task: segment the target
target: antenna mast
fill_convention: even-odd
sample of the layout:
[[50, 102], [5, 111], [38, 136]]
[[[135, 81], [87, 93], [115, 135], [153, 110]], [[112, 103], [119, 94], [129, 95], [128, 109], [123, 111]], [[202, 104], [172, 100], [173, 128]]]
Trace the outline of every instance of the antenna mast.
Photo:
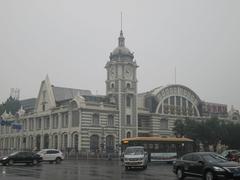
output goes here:
[[122, 30], [122, 11], [121, 13], [121, 32]]
[[174, 72], [175, 76], [174, 74], [175, 78], [175, 85], [176, 83], [176, 68], [175, 66]]

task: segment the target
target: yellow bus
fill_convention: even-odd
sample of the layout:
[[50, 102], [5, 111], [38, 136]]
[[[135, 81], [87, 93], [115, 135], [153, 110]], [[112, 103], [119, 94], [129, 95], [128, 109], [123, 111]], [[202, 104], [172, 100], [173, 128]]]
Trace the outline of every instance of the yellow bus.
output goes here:
[[135, 137], [122, 139], [121, 144], [121, 148], [123, 155], [126, 148], [126, 147], [131, 146], [143, 146], [145, 151], [148, 152], [148, 157], [149, 161], [158, 161], [171, 162], [175, 160], [176, 158], [181, 156], [189, 152], [193, 152], [196, 151], [196, 146], [193, 140], [188, 138], [183, 137], [163, 136], [155, 136], [153, 137]]

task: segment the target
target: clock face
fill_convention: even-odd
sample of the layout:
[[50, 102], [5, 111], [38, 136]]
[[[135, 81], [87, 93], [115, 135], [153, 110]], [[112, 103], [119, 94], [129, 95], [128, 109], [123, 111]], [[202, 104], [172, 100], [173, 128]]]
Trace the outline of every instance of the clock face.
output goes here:
[[132, 72], [132, 68], [128, 66], [125, 68], [125, 74], [127, 78], [132, 78], [133, 73]]

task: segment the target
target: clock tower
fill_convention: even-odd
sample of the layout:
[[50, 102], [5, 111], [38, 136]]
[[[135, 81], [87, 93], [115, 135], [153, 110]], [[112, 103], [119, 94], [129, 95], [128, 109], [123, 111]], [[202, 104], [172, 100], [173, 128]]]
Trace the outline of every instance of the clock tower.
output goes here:
[[121, 29], [120, 34], [118, 41], [118, 45], [110, 54], [110, 61], [108, 61], [105, 67], [107, 71], [106, 89], [106, 93], [109, 98], [111, 103], [116, 104], [119, 111], [119, 135], [120, 139], [128, 137], [136, 137], [138, 134], [137, 130], [138, 128], [137, 105], [137, 65], [135, 60], [134, 62], [134, 56], [132, 52], [125, 46], [125, 38]]

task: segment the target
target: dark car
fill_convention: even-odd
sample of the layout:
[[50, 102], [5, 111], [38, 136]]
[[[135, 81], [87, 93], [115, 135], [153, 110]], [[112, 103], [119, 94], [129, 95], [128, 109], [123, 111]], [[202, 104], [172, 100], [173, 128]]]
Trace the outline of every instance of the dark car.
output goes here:
[[206, 180], [221, 179], [221, 178], [225, 179], [232, 178], [240, 178], [240, 164], [236, 162], [230, 161], [229, 161], [220, 155], [215, 153], [209, 152], [196, 152], [194, 153], [190, 153], [186, 154], [179, 159], [176, 160], [173, 164], [173, 172], [178, 176], [176, 177], [180, 180], [185, 178], [183, 177], [190, 176], [201, 177]]
[[31, 152], [15, 152], [7, 156], [3, 157], [1, 157], [0, 162], [1, 163], [4, 165], [13, 165], [15, 163], [25, 163], [35, 165], [41, 162], [42, 161], [42, 157], [39, 155], [35, 153]]

